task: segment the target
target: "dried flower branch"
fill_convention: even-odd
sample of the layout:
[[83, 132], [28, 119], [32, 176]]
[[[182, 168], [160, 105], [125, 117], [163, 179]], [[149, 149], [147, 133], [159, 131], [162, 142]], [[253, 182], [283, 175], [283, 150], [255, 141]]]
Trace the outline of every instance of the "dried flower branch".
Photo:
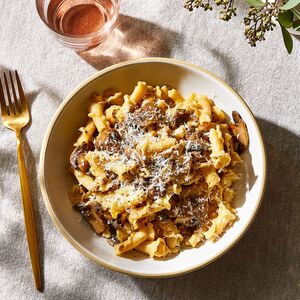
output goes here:
[[[236, 16], [236, 8], [234, 5], [234, 1], [236, 0], [213, 0], [213, 3], [218, 6], [222, 6], [223, 8], [224, 9], [220, 11], [220, 17], [221, 19], [226, 21], [230, 20], [232, 16]], [[194, 8], [202, 8], [206, 11], [207, 10], [211, 10], [213, 9], [211, 0], [186, 0], [184, 4], [184, 7], [188, 9], [189, 11], [193, 11]]]
[[[289, 53], [291, 53], [293, 46], [293, 42], [290, 34], [287, 28], [293, 28], [297, 31], [300, 31], [300, 12], [296, 5], [300, 5], [300, 0], [243, 0], [248, 3], [250, 7], [246, 16], [244, 19], [245, 29], [244, 34], [250, 45], [255, 47], [257, 42], [265, 40], [265, 33], [273, 30], [276, 25], [276, 21], [279, 23], [282, 31], [285, 45]], [[203, 8], [205, 11], [213, 9], [213, 5], [222, 7], [220, 14], [220, 20], [229, 21], [234, 16], [236, 16], [235, 0], [185, 0], [184, 7], [190, 11], [192, 11], [196, 8]]]
[[223, 10], [220, 11], [220, 19], [225, 21], [229, 21], [230, 20], [232, 16], [236, 16], [236, 8], [234, 5], [234, 0], [216, 0], [214, 1], [217, 6], [223, 6]]
[[282, 0], [277, 0], [271, 4], [268, 0], [263, 7], [259, 8], [254, 7], [250, 7], [248, 14], [244, 19], [244, 23], [246, 26], [244, 33], [246, 38], [251, 46], [256, 46], [256, 42], [265, 40], [265, 33], [273, 29], [276, 25], [274, 21], [278, 18], [278, 15], [280, 11], [280, 7], [279, 3]]
[[211, 5], [210, 0], [186, 0], [184, 4], [184, 7], [188, 9], [189, 11], [193, 11], [194, 8], [202, 8], [206, 11], [207, 10], [212, 10], [212, 6]]

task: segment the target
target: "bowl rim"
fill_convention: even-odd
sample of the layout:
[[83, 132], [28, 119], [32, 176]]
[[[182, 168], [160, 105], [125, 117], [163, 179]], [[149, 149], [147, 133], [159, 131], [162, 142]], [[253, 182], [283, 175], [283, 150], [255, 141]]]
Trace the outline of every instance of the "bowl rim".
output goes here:
[[[259, 208], [261, 204], [266, 187], [267, 172], [266, 153], [265, 148], [260, 129], [252, 112], [247, 104], [239, 94], [224, 81], [214, 74], [207, 70], [194, 64], [185, 61], [168, 58], [149, 57], [145, 58], [130, 60], [115, 64], [98, 71], [94, 74], [75, 87], [63, 101], [56, 110], [47, 128], [42, 144], [40, 155], [38, 178], [43, 199], [47, 210], [55, 226], [65, 239], [77, 250], [83, 255], [95, 262], [111, 270], [137, 277], [150, 278], [157, 278], [172, 277], [185, 274], [196, 270], [206, 266], [219, 258], [226, 253], [239, 241], [249, 228], [256, 216]], [[92, 255], [75, 240], [70, 235], [60, 222], [53, 211], [47, 191], [44, 174], [45, 157], [48, 143], [53, 127], [61, 112], [72, 98], [89, 83], [104, 74], [119, 68], [130, 65], [144, 63], [150, 63], [152, 62], [158, 62], [179, 65], [192, 68], [202, 72], [216, 80], [233, 94], [235, 95], [237, 99], [244, 107], [248, 113], [255, 128], [262, 151], [262, 158], [263, 162], [262, 169], [262, 183], [259, 189], [259, 196], [255, 207], [248, 221], [234, 240], [224, 248], [217, 253], [213, 258], [203, 262], [187, 268], [181, 268], [180, 270], [173, 272], [163, 272], [162, 274], [150, 273], [145, 273], [137, 271], [130, 271], [114, 266], [99, 258]]]

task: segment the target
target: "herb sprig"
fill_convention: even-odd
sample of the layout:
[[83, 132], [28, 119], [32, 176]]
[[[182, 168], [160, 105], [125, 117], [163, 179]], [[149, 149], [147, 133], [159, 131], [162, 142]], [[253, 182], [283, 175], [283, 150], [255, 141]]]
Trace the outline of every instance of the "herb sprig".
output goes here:
[[[249, 4], [249, 8], [245, 17], [244, 18], [244, 23], [245, 27], [244, 34], [249, 44], [253, 47], [255, 47], [257, 42], [265, 40], [265, 35], [268, 31], [272, 31], [278, 22], [282, 31], [284, 43], [289, 54], [292, 52], [293, 42], [290, 32], [286, 29], [292, 28], [297, 31], [300, 31], [300, 11], [296, 6], [300, 4], [300, 0], [291, 0], [287, 1], [281, 0], [244, 0]], [[193, 11], [194, 9], [201, 8], [205, 10], [212, 10], [215, 5], [221, 7], [220, 14], [220, 20], [229, 21], [234, 16], [236, 16], [237, 9], [235, 5], [235, 0], [185, 0], [184, 7], [190, 11]]]

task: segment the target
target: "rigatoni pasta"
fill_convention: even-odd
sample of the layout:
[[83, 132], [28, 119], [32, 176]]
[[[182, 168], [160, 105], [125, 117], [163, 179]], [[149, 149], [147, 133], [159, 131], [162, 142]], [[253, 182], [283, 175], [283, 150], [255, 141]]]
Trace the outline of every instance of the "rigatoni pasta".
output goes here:
[[97, 234], [103, 236], [113, 246], [118, 256], [134, 249], [153, 257], [165, 257], [178, 252], [184, 247], [197, 247], [208, 239], [214, 241], [220, 237], [224, 232], [237, 218], [235, 210], [231, 204], [235, 194], [232, 185], [239, 178], [236, 169], [242, 162], [240, 152], [247, 148], [249, 140], [245, 125], [238, 113], [234, 112], [235, 123], [231, 122], [228, 116], [206, 96], [193, 94], [187, 99], [177, 90], [166, 85], [153, 87], [140, 80], [130, 95], [111, 89], [104, 91], [102, 95], [93, 95], [89, 107], [87, 124], [80, 129], [80, 135], [74, 144], [75, 148], [70, 157], [71, 169], [77, 181], [70, 194], [73, 206], [83, 215]]

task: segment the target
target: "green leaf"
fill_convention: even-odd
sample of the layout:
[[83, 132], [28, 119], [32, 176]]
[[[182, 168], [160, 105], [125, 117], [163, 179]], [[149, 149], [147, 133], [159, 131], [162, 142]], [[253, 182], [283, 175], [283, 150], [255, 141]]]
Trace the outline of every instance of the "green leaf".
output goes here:
[[290, 0], [280, 8], [283, 10], [288, 10], [293, 8], [300, 4], [300, 0]]
[[257, 7], [261, 7], [265, 6], [265, 3], [259, 0], [246, 0], [247, 3], [251, 6]]
[[283, 27], [288, 28], [292, 27], [293, 23], [293, 16], [294, 18], [293, 12], [289, 10], [289, 11], [280, 12], [278, 16], [278, 21]]
[[281, 27], [284, 43], [287, 50], [289, 54], [292, 52], [293, 46], [293, 42], [292, 38], [290, 34], [287, 30], [286, 28], [285, 28], [281, 25], [280, 24]]

